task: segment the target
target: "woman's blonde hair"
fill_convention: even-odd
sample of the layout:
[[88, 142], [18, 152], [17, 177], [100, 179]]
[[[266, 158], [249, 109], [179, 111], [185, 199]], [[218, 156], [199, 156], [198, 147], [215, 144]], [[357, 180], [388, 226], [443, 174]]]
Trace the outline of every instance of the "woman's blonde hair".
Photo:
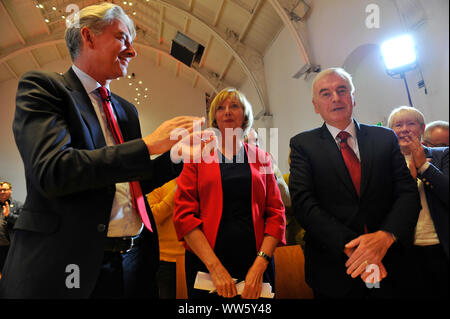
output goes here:
[[234, 88], [225, 88], [218, 93], [213, 100], [210, 107], [208, 117], [210, 127], [218, 128], [215, 116], [217, 109], [227, 98], [231, 98], [236, 97], [244, 111], [244, 121], [242, 127], [244, 137], [251, 128], [253, 124], [254, 119], [251, 105], [243, 93]]
[[406, 115], [410, 115], [414, 117], [421, 126], [425, 126], [425, 121], [423, 113], [421, 112], [417, 109], [413, 107], [407, 106], [402, 106], [395, 108], [390, 114], [387, 122], [388, 126], [388, 127], [392, 129], [396, 120], [401, 116]]

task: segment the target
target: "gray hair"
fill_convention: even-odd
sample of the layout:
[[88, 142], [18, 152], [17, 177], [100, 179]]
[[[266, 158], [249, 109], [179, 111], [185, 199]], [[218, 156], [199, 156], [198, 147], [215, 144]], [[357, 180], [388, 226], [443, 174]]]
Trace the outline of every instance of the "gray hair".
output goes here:
[[423, 113], [421, 112], [417, 109], [413, 107], [407, 106], [401, 106], [396, 108], [390, 113], [387, 123], [388, 121], [388, 127], [392, 129], [396, 120], [400, 117], [404, 115], [412, 115], [421, 126], [424, 126], [425, 120]]
[[338, 68], [334, 67], [333, 68], [329, 68], [324, 70], [317, 74], [312, 83], [311, 94], [312, 97], [314, 97], [314, 89], [316, 82], [320, 80], [322, 78], [331, 74], [335, 74], [341, 77], [347, 82], [350, 87], [352, 96], [356, 90], [352, 81], [352, 76], [346, 71], [342, 68]]
[[133, 40], [136, 36], [136, 32], [134, 24], [121, 7], [110, 3], [101, 3], [103, 4], [89, 6], [84, 8], [77, 13], [73, 15], [73, 19], [69, 21], [65, 34], [65, 39], [72, 61], [74, 61], [79, 55], [82, 43], [81, 34], [80, 30], [84, 27], [87, 27], [96, 34], [102, 33], [105, 27], [112, 24], [116, 19], [122, 21], [127, 27]]
[[11, 191], [12, 189], [12, 184], [6, 181], [1, 181], [0, 184], [0, 186], [6, 184]]
[[431, 139], [431, 135], [434, 129], [436, 128], [440, 128], [444, 130], [449, 130], [449, 123], [445, 121], [437, 120], [439, 121], [434, 121], [427, 124], [425, 128], [424, 137], [424, 139]]

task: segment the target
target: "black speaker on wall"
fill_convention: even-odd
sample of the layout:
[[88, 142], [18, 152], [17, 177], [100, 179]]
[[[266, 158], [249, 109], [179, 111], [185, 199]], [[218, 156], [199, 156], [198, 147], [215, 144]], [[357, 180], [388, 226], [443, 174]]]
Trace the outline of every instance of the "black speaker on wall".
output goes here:
[[173, 38], [170, 54], [177, 59], [186, 65], [190, 67], [194, 61], [199, 62], [202, 54], [203, 54], [204, 47], [180, 32], [178, 32], [174, 40]]

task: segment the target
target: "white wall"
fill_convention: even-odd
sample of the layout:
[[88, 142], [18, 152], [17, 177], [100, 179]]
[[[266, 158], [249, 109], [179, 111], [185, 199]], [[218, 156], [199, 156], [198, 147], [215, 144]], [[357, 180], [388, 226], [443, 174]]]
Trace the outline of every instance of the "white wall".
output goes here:
[[[405, 28], [399, 18], [398, 11], [391, 0], [314, 0], [311, 15], [307, 21], [307, 26], [313, 62], [321, 65], [322, 69], [334, 66], [343, 66], [353, 75], [356, 91], [356, 106], [354, 115], [357, 120], [363, 123], [374, 124], [385, 121], [391, 110], [396, 106], [408, 104], [407, 94], [402, 80], [393, 79], [386, 74], [379, 52], [378, 47], [385, 39], [405, 32]], [[313, 77], [296, 79], [291, 78], [304, 63], [288, 29], [284, 28], [265, 56], [264, 61], [267, 80], [270, 110], [273, 114], [271, 127], [278, 129], [278, 164], [283, 173], [289, 172], [288, 164], [289, 142], [290, 138], [300, 132], [320, 126], [322, 122], [320, 116], [315, 114], [312, 106], [310, 90]], [[427, 121], [441, 119], [449, 121], [449, 97], [448, 93], [449, 79], [448, 0], [422, 0], [421, 4], [425, 9], [425, 23], [411, 33], [415, 39], [420, 64], [428, 91], [427, 96], [422, 89], [418, 89], [417, 83], [420, 78], [418, 71], [412, 71], [407, 74], [413, 105], [423, 112]], [[365, 11], [367, 4], [376, 4], [380, 9], [380, 23], [379, 28], [368, 29], [365, 22], [369, 14]], [[254, 96], [252, 85], [246, 83], [241, 88], [247, 95]], [[260, 120], [255, 127], [265, 125]]]
[[0, 165], [0, 180], [4, 181], [8, 181], [13, 185], [12, 195], [14, 198], [23, 202], [26, 194], [25, 180], [23, 166], [19, 153], [15, 144], [12, 132], [12, 123], [14, 115], [15, 99], [15, 92], [17, 88], [17, 81], [12, 80], [0, 84], [0, 94], [2, 102], [0, 106], [1, 111], [0, 122], [0, 151], [1, 156]]
[[[179, 115], [186, 115], [205, 116], [205, 98], [202, 90], [193, 88], [189, 83], [175, 77], [174, 72], [168, 72], [164, 69], [154, 65], [147, 56], [142, 55], [131, 61], [128, 69], [129, 73], [135, 72], [137, 78], [143, 81], [143, 85], [149, 87], [149, 97], [147, 102], [136, 106], [139, 112], [141, 125], [141, 131], [144, 136], [151, 133], [164, 121]], [[23, 165], [12, 134], [12, 123], [14, 115], [15, 97], [18, 81], [12, 80], [0, 84], [0, 95], [2, 99], [0, 123], [0, 132], [1, 136], [0, 143], [1, 154], [0, 169], [0, 180], [7, 180], [13, 184], [13, 198], [24, 202], [26, 194], [26, 189]], [[128, 82], [124, 79], [111, 82], [111, 91], [133, 102], [135, 96], [134, 91], [129, 89]], [[66, 59], [51, 63], [42, 67], [43, 70], [65, 72], [71, 65], [70, 59]]]

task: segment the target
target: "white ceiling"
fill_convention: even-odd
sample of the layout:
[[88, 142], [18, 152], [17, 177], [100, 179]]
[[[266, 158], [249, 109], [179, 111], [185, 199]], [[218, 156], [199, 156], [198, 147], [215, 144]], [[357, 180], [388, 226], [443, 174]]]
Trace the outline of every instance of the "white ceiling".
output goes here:
[[[239, 87], [247, 80], [253, 83], [264, 107], [266, 93], [263, 63], [265, 53], [286, 23], [293, 30], [294, 40], [301, 44], [299, 32], [301, 25], [292, 20], [292, 13], [304, 14], [304, 2], [300, 0], [137, 0], [127, 1], [109, 0], [123, 7], [135, 23], [137, 28], [137, 36], [134, 43], [139, 54], [151, 59], [160, 67], [187, 81], [195, 88], [200, 88], [210, 95], [227, 86]], [[0, 0], [0, 29], [2, 33], [0, 40], [0, 83], [12, 79], [17, 79], [25, 72], [32, 69], [38, 69], [47, 64], [62, 59], [67, 59], [69, 54], [64, 41], [65, 19], [74, 12], [75, 5], [80, 8], [101, 2], [93, 0]], [[201, 61], [188, 67], [170, 55], [171, 43], [178, 31], [184, 34], [205, 47]], [[304, 55], [305, 63], [309, 60]]]

